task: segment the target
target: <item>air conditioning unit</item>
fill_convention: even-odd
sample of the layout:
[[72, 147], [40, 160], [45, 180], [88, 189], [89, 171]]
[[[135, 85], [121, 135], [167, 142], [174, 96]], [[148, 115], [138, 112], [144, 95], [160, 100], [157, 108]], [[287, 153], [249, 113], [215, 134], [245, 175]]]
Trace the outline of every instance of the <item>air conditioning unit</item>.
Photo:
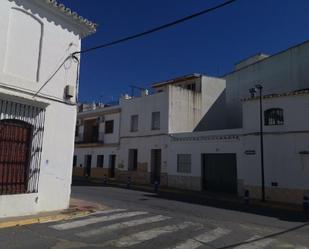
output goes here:
[[66, 85], [65, 88], [65, 97], [69, 99], [74, 97], [75, 93], [75, 87], [72, 85]]

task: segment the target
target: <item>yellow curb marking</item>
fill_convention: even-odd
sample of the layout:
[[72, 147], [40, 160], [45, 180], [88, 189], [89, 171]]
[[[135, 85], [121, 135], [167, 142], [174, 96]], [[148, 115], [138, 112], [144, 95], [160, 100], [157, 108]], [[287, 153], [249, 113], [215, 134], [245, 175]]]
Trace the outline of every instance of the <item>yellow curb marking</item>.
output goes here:
[[17, 226], [32, 225], [30, 224], [44, 223], [58, 221], [63, 220], [67, 220], [84, 216], [89, 214], [93, 212], [89, 211], [78, 211], [80, 212], [76, 212], [69, 214], [63, 214], [53, 215], [42, 217], [36, 218], [32, 218], [20, 220], [3, 222], [0, 222], [0, 229], [3, 228], [7, 228]]

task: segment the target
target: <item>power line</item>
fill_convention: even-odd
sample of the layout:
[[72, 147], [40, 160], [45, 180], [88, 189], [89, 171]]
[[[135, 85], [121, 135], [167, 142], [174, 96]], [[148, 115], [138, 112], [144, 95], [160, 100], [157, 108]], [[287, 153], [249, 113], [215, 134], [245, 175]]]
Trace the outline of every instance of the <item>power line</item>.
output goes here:
[[232, 4], [232, 3], [238, 1], [236, 0], [229, 0], [210, 8], [201, 11], [191, 15], [185, 17], [165, 24], [151, 29], [140, 33], [129, 36], [110, 42], [96, 46], [84, 50], [78, 51], [73, 53], [73, 55], [87, 53], [94, 50], [105, 48], [111, 46], [131, 40], [144, 36], [148, 35], [155, 32], [174, 26], [181, 23], [197, 17], [208, 13], [216, 10], [225, 6]]
[[155, 32], [174, 26], [181, 23], [197, 17], [208, 13], [231, 4], [237, 1], [238, 0], [228, 0], [216, 6], [201, 11], [188, 16], [182, 18], [165, 24], [151, 29], [143, 32], [122, 38], [121, 39], [110, 42], [96, 46], [83, 50], [74, 52], [63, 61], [60, 65], [55, 71], [40, 88], [34, 95], [33, 97], [37, 96], [41, 91], [51, 80], [58, 72], [64, 64], [68, 59], [72, 58], [78, 61], [79, 64], [79, 62], [78, 58], [74, 55], [86, 53], [96, 50], [112, 46], [121, 43], [138, 38], [144, 36], [148, 35]]

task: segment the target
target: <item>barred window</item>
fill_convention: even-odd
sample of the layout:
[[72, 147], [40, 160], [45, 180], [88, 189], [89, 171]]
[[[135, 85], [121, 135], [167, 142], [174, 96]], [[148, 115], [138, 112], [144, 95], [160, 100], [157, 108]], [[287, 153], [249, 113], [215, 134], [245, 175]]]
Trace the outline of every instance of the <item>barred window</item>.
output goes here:
[[282, 125], [284, 124], [284, 120], [283, 109], [279, 108], [272, 108], [265, 111], [264, 112], [264, 124], [267, 125]]
[[151, 125], [152, 130], [160, 130], [160, 112], [152, 112], [152, 127]]
[[177, 172], [180, 173], [191, 173], [191, 154], [178, 154], [177, 157]]

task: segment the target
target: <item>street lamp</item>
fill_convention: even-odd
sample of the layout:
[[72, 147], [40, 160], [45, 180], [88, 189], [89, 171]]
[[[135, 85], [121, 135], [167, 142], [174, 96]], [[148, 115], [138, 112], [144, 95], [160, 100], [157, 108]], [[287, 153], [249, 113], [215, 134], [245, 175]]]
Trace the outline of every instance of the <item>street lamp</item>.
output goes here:
[[263, 118], [262, 99], [262, 92], [263, 86], [259, 84], [254, 87], [255, 88], [250, 88], [249, 91], [251, 95], [251, 97], [255, 97], [254, 96], [257, 91], [259, 91], [259, 97], [260, 115], [260, 147], [261, 165], [261, 169], [262, 187], [262, 201], [264, 202], [266, 201], [265, 196], [265, 188], [264, 169], [264, 151], [263, 132]]

